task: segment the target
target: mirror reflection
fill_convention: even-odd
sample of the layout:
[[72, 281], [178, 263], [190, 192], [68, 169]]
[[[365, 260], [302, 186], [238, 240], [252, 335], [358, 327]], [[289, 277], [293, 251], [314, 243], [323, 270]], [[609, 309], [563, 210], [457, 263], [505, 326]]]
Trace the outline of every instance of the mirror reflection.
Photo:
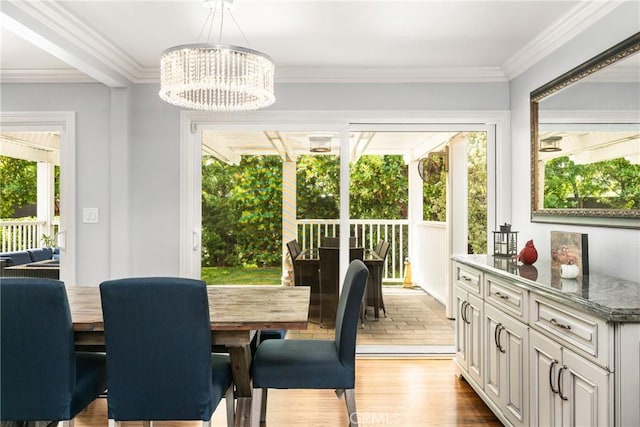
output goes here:
[[640, 228], [640, 52], [640, 32], [627, 40], [533, 92], [531, 96], [532, 128], [532, 221], [572, 223]]
[[601, 124], [560, 126], [541, 124], [539, 129], [538, 182], [540, 186], [538, 190], [543, 196], [538, 199], [540, 209], [640, 209], [640, 124]]

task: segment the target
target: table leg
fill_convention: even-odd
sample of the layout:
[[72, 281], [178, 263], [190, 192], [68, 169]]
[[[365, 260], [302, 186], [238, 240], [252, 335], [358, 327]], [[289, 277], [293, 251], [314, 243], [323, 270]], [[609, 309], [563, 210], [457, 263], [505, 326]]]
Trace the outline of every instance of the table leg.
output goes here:
[[251, 426], [251, 420], [252, 386], [250, 371], [252, 357], [250, 345], [253, 333], [245, 330], [239, 330], [235, 331], [214, 331], [212, 334], [212, 343], [225, 345], [228, 351], [231, 365], [233, 380], [236, 390], [235, 394], [236, 398], [235, 427]]
[[235, 427], [250, 426], [251, 422], [252, 387], [250, 373], [250, 366], [252, 358], [249, 345], [235, 347], [235, 346], [228, 347], [231, 364], [234, 383], [236, 387], [236, 406]]

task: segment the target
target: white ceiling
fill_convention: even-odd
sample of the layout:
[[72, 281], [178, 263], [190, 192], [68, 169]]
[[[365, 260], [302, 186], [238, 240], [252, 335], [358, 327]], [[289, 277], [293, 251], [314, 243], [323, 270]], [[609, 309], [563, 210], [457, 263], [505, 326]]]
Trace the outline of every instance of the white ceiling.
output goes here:
[[[422, 0], [406, 1], [394, 0], [235, 0], [233, 15], [252, 47], [271, 56], [276, 64], [276, 82], [357, 81], [504, 81], [512, 78], [621, 3], [614, 0], [498, 1]], [[96, 80], [113, 87], [158, 81], [160, 55], [163, 50], [174, 45], [197, 42], [208, 12], [200, 0], [165, 1], [161, 0], [116, 1], [112, 0], [57, 1], [1, 0], [1, 43], [0, 70], [3, 82]], [[231, 20], [227, 18], [221, 42], [246, 46], [244, 39]]]

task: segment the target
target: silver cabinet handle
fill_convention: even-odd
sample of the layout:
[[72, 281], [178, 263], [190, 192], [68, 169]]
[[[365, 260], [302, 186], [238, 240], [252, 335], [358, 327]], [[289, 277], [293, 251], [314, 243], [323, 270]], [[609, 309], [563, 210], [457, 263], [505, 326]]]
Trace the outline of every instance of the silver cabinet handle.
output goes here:
[[467, 301], [463, 301], [460, 307], [460, 314], [463, 321], [466, 325], [468, 323], [467, 319], [465, 317], [465, 312], [466, 304], [468, 304], [468, 302]]
[[468, 309], [471, 305], [468, 301], [467, 304], [465, 307], [465, 319], [467, 319], [467, 324], [471, 325], [469, 324], [473, 323], [469, 319], [467, 315], [467, 307]]
[[550, 319], [550, 323], [554, 325], [563, 329], [570, 330], [571, 330], [571, 326], [558, 322], [555, 318], [551, 318], [553, 319]]
[[506, 329], [500, 322], [496, 326], [494, 333], [494, 340], [496, 344], [497, 347], [501, 353], [506, 353], [501, 344], [500, 339], [501, 332]]
[[555, 394], [557, 394], [558, 390], [554, 388], [553, 382], [554, 376], [553, 374], [554, 366], [559, 363], [558, 360], [554, 359], [551, 362], [549, 369], [549, 383], [551, 391]]
[[500, 325], [500, 328], [497, 335], [498, 339], [499, 349], [501, 353], [506, 353], [506, 350], [504, 350], [501, 344], [501, 338], [500, 340], [501, 334], [501, 332], [506, 329], [504, 326]]
[[501, 292], [496, 292], [495, 295], [496, 296], [502, 299], [508, 300], [509, 298], [509, 296], [505, 294], [499, 293]]
[[559, 369], [558, 376], [557, 384], [558, 386], [558, 393], [561, 399], [565, 401], [569, 399], [567, 397], [563, 395], [561, 386], [562, 384], [562, 375], [563, 371], [567, 369], [566, 365], [564, 365]]

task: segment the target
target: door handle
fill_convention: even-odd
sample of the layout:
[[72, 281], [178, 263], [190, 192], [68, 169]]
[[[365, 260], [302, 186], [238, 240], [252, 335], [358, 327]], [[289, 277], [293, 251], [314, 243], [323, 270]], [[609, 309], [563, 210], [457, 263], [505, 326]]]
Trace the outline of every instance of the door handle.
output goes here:
[[560, 397], [563, 401], [567, 401], [569, 399], [563, 395], [561, 386], [562, 384], [562, 375], [563, 371], [567, 369], [566, 365], [563, 365], [560, 369], [558, 375], [557, 384], [558, 382], [558, 393]]
[[551, 391], [555, 394], [557, 394], [558, 390], [554, 388], [553, 383], [554, 376], [553, 374], [554, 366], [559, 363], [558, 360], [554, 359], [551, 362], [549, 370], [549, 383]]
[[200, 247], [200, 235], [197, 231], [193, 231], [192, 234], [192, 249], [193, 251], [197, 251]]
[[571, 327], [572, 326], [561, 323], [554, 318], [551, 318], [549, 322], [554, 325], [563, 329], [570, 330], [571, 330]]
[[496, 296], [502, 299], [508, 300], [509, 298], [509, 296], [505, 294], [503, 294], [500, 292], [496, 292], [495, 295]]
[[463, 321], [466, 325], [468, 323], [466, 318], [465, 317], [465, 312], [466, 304], [469, 304], [465, 301], [463, 301], [460, 308], [460, 314]]
[[498, 324], [495, 329], [494, 333], [494, 337], [496, 344], [497, 347], [501, 353], [506, 353], [506, 350], [504, 350], [501, 344], [500, 339], [501, 332], [506, 329], [501, 323], [498, 323]]
[[468, 302], [466, 302], [465, 311], [465, 316], [466, 322], [469, 326], [472, 322], [469, 319], [467, 315], [467, 308], [468, 308], [472, 305]]

